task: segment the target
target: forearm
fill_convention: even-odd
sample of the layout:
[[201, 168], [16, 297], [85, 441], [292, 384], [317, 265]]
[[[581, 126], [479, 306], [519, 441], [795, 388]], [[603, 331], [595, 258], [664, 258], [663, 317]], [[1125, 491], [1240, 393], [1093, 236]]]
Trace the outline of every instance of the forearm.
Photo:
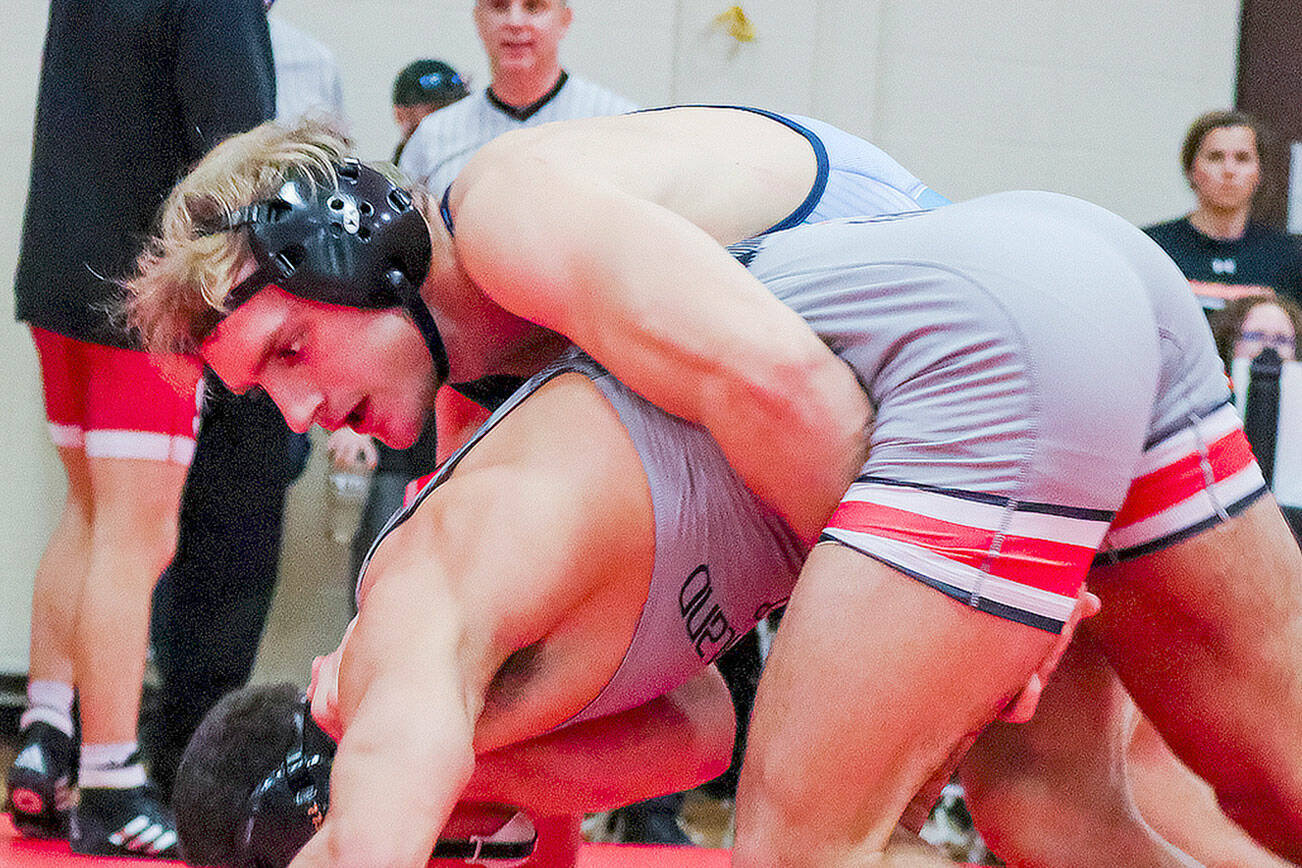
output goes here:
[[479, 756], [474, 775], [464, 793], [469, 800], [512, 804], [539, 815], [600, 811], [671, 792], [689, 789], [722, 773], [730, 763], [736, 716], [723, 678], [712, 667], [672, 692], [634, 709], [562, 729]]
[[850, 368], [820, 346], [826, 357], [811, 354], [802, 362], [775, 364], [766, 377], [719, 375], [703, 394], [699, 421], [714, 437], [734, 471], [758, 497], [780, 513], [798, 535], [812, 545], [861, 467], [867, 453], [868, 429], [872, 413], [868, 399]]
[[324, 823], [293, 863], [295, 867], [364, 865], [398, 868], [415, 868], [426, 863], [439, 832], [448, 818], [473, 770], [472, 734], [474, 717], [453, 694], [444, 695], [442, 703], [411, 703], [405, 691], [383, 685], [367, 695], [365, 705], [349, 722], [332, 767], [330, 808]]

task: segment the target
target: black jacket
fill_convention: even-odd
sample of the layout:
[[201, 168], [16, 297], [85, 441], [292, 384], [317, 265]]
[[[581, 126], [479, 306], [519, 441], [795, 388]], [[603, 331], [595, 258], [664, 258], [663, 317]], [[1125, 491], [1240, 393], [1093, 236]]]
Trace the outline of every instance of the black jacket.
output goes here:
[[263, 0], [52, 0], [38, 97], [30, 182], [15, 284], [17, 318], [43, 328], [95, 343], [131, 347], [130, 339], [110, 321], [109, 311], [119, 294], [116, 281], [127, 276], [165, 198], [179, 177], [216, 142], [272, 117], [275, 103], [275, 77]]

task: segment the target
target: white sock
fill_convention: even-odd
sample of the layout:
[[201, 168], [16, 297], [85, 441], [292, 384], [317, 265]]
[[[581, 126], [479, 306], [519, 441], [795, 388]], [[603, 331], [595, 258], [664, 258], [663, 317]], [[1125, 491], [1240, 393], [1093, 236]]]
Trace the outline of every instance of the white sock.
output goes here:
[[138, 760], [129, 762], [138, 751], [138, 741], [120, 743], [100, 744], [82, 744], [79, 771], [79, 785], [84, 788], [108, 788], [123, 789], [142, 786], [147, 782], [144, 767]]
[[20, 730], [37, 721], [43, 722], [58, 729], [71, 738], [73, 734], [73, 723], [71, 715], [74, 693], [72, 685], [61, 681], [36, 679], [29, 681], [27, 687], [27, 707], [20, 718]]

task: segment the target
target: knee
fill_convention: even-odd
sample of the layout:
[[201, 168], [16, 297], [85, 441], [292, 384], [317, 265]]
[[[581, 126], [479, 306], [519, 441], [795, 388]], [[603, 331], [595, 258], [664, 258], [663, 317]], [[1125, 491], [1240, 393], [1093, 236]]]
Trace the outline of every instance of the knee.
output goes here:
[[117, 564], [127, 564], [134, 568], [120, 575], [141, 573], [152, 587], [174, 554], [177, 539], [178, 521], [176, 510], [157, 509], [145, 511], [133, 509], [119, 511], [97, 507], [92, 534], [93, 547]]
[[161, 509], [154, 511], [154, 518], [146, 525], [136, 527], [134, 537], [137, 541], [142, 563], [148, 565], [151, 584], [156, 581], [173, 557], [176, 548], [178, 533], [178, 512], [174, 509]]
[[819, 783], [797, 773], [783, 774], [780, 768], [764, 774], [749, 754], [742, 768], [736, 804], [736, 832], [732, 864], [736, 868], [801, 868], [810, 865], [871, 865], [863, 860], [882, 853], [896, 818], [891, 818], [879, 836], [862, 817], [841, 814], [836, 811], [838, 800], [828, 792], [828, 782]]

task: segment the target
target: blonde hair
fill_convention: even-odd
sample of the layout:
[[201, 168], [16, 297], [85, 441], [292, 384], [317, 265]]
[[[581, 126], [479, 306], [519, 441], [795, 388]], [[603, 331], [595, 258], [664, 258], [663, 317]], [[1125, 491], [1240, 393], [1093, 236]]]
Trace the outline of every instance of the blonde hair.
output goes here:
[[307, 178], [313, 183], [338, 186], [334, 166], [353, 151], [353, 142], [329, 120], [311, 117], [289, 126], [272, 121], [221, 142], [175, 186], [161, 210], [157, 231], [137, 259], [133, 277], [126, 281], [125, 320], [147, 351], [157, 355], [192, 354], [228, 312], [225, 301], [234, 285], [233, 277], [251, 255], [242, 232], [212, 231], [222, 218], [240, 208], [273, 196], [289, 178]]

